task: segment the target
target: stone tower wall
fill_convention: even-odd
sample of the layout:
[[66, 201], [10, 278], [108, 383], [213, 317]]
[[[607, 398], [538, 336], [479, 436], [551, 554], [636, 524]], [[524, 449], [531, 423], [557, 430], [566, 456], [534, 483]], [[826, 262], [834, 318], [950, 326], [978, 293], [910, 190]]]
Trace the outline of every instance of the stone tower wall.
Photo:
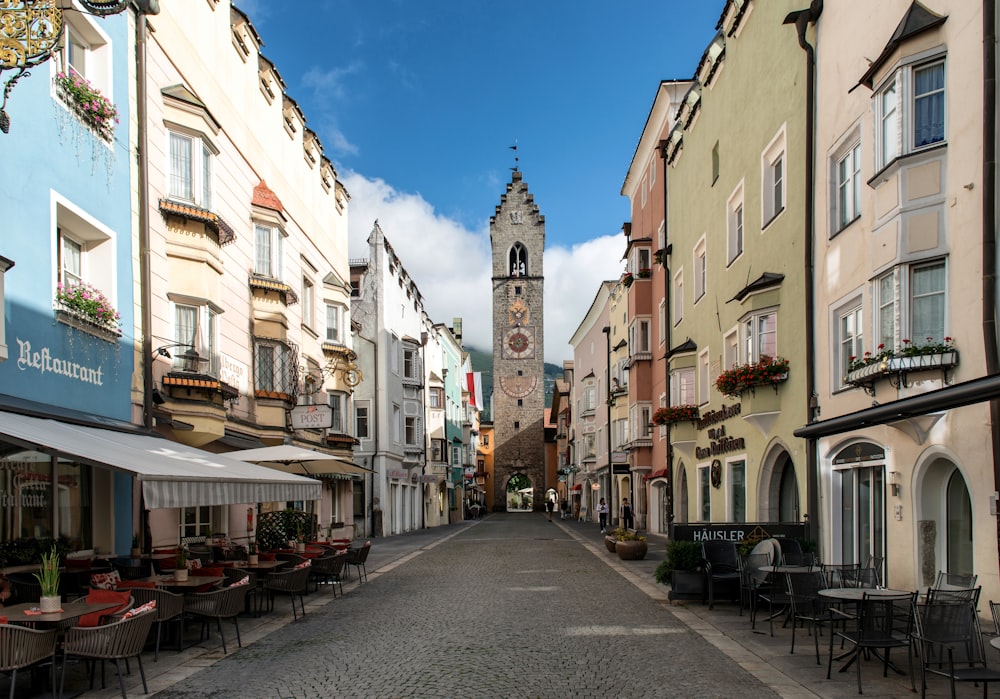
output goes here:
[[[519, 473], [529, 477], [534, 490], [534, 509], [544, 509], [545, 474], [544, 457], [544, 430], [545, 390], [544, 386], [543, 259], [545, 237], [544, 221], [519, 171], [515, 171], [490, 223], [493, 258], [493, 354], [494, 385], [493, 408], [495, 449], [494, 454], [493, 511], [506, 510], [506, 486], [512, 476]], [[511, 257], [511, 250], [521, 245], [524, 254]]]

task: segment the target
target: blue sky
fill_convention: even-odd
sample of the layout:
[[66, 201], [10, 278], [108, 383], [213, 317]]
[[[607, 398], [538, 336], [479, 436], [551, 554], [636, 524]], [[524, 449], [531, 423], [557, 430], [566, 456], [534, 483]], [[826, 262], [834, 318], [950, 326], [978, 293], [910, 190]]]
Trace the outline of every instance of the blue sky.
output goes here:
[[724, 0], [627, 0], [617, 3], [588, 0], [501, 4], [475, 0], [329, 0], [278, 4], [267, 0], [236, 0], [235, 5], [249, 15], [264, 43], [263, 54], [274, 63], [352, 196], [349, 212], [351, 258], [368, 256], [365, 240], [376, 218], [420, 289], [432, 320], [450, 324], [453, 317], [463, 317], [466, 343], [482, 349], [490, 348], [489, 220], [509, 179], [517, 142], [520, 168], [546, 220], [546, 360], [557, 363], [572, 356], [567, 341], [586, 313], [602, 280], [616, 278], [623, 267], [621, 224], [629, 218], [629, 204], [619, 192], [660, 80], [690, 78], [714, 31]]

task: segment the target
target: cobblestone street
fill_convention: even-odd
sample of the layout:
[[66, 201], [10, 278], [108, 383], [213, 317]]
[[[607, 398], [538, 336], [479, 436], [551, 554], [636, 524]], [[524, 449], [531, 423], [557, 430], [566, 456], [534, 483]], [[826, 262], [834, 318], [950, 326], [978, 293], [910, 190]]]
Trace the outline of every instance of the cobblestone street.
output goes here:
[[[541, 515], [494, 515], [425, 548], [342, 598], [310, 612], [304, 621], [289, 624], [161, 693], [158, 697], [450, 697], [473, 696], [536, 697], [686, 697], [777, 696], [769, 689], [609, 567], [560, 526], [548, 523]], [[657, 656], [651, 658], [646, 643], [651, 635], [656, 637]]]

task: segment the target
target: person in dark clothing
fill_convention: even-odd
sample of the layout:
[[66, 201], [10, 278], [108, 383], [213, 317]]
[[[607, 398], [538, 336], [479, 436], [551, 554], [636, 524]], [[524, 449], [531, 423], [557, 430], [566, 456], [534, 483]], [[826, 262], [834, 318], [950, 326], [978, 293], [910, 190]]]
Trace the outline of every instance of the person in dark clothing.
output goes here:
[[626, 529], [634, 529], [634, 519], [632, 507], [627, 498], [623, 498], [622, 502], [620, 515], [622, 527]]
[[550, 523], [552, 520], [552, 515], [554, 508], [554, 501], [550, 498], [546, 500], [546, 505], [547, 518]]

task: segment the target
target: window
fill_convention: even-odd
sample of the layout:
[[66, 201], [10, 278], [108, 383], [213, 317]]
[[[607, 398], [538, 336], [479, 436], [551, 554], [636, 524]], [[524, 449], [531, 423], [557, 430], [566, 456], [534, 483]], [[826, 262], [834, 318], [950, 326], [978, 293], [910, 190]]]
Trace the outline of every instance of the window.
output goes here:
[[419, 360], [416, 349], [407, 348], [403, 350], [403, 375], [405, 378], [414, 379], [418, 378], [418, 368]]
[[694, 275], [695, 273], [694, 303], [696, 303], [705, 295], [707, 288], [707, 258], [706, 242], [703, 237], [694, 249]]
[[647, 202], [647, 195], [648, 191], [647, 186], [647, 178], [643, 177], [640, 183], [639, 187], [640, 191], [641, 207], [644, 208]]
[[429, 406], [433, 409], [439, 409], [444, 407], [444, 390], [441, 388], [431, 388], [429, 392]]
[[296, 394], [297, 374], [297, 352], [290, 346], [279, 340], [255, 338], [255, 386], [258, 391], [278, 392], [291, 396]]
[[332, 420], [330, 429], [334, 432], [341, 433], [345, 432], [344, 417], [344, 408], [346, 401], [346, 395], [334, 392], [328, 395], [328, 403], [332, 412]]
[[649, 319], [637, 319], [630, 327], [629, 345], [631, 353], [647, 353], [651, 351], [650, 346], [650, 323]]
[[649, 438], [651, 434], [651, 407], [647, 404], [641, 404], [632, 406], [630, 418], [630, 422], [632, 426], [632, 439], [638, 439]]
[[873, 98], [874, 104], [876, 131], [876, 170], [881, 170], [896, 158], [945, 141], [945, 65], [943, 57], [928, 62], [907, 64], [900, 67], [877, 89]]
[[733, 368], [740, 363], [739, 348], [739, 334], [738, 329], [734, 329], [725, 335], [723, 342], [723, 369], [728, 370]]
[[613, 449], [620, 450], [629, 440], [629, 420], [626, 418], [621, 418], [614, 421], [612, 429]]
[[181, 356], [186, 347], [192, 349], [209, 362], [198, 366], [199, 371], [208, 368], [210, 374], [217, 376], [221, 368], [218, 352], [218, 326], [216, 309], [206, 302], [196, 303], [192, 300], [174, 301], [174, 342], [185, 347], [177, 347], [173, 354], [173, 365], [176, 370], [185, 369], [185, 361]]
[[859, 299], [851, 307], [837, 314], [837, 331], [838, 353], [834, 388], [841, 387], [848, 372], [848, 368], [853, 358], [860, 358], [864, 354], [863, 329], [863, 312]]
[[675, 325], [683, 320], [684, 304], [684, 292], [683, 271], [679, 270], [674, 276], [673, 293], [673, 321]]
[[256, 223], [255, 228], [255, 260], [254, 273], [260, 275], [275, 279], [281, 279], [282, 261], [283, 232], [277, 227]]
[[390, 368], [392, 372], [397, 375], [399, 374], [399, 355], [400, 349], [399, 338], [392, 334], [390, 344]]
[[461, 454], [461, 447], [458, 445], [452, 445], [452, 459], [451, 464], [457, 466], [462, 465]]
[[302, 297], [301, 301], [302, 315], [302, 322], [307, 328], [311, 328], [315, 327], [314, 316], [314, 305], [315, 299], [313, 282], [307, 277], [303, 276], [302, 281]]
[[945, 336], [946, 286], [946, 270], [943, 260], [898, 266], [875, 281], [878, 341], [886, 349], [902, 349], [904, 338], [923, 343], [928, 337], [941, 342]]
[[212, 209], [212, 170], [213, 150], [208, 143], [199, 136], [193, 134], [169, 131], [169, 184], [168, 191], [170, 197], [194, 204], [204, 209]]
[[411, 446], [417, 445], [418, 439], [418, 426], [416, 417], [405, 417], [404, 421], [405, 429], [405, 444]]
[[727, 207], [728, 214], [727, 219], [727, 264], [730, 264], [744, 252], [744, 202], [743, 185], [742, 181], [730, 197]]
[[658, 331], [658, 345], [663, 346], [666, 341], [666, 300], [661, 297], [658, 307], [657, 315]]
[[718, 179], [720, 172], [719, 142], [717, 140], [713, 146], [711, 156], [712, 178], [712, 182], [713, 186]]
[[785, 137], [785, 129], [783, 125], [777, 134], [762, 155], [762, 228], [766, 226], [783, 211], [785, 204], [786, 154]]
[[583, 451], [582, 449], [583, 458], [596, 458], [596, 453], [595, 440], [596, 438], [594, 433], [587, 433], [583, 435]]
[[359, 439], [366, 439], [370, 438], [369, 406], [365, 405], [355, 405], [355, 437]]
[[110, 302], [115, 303], [113, 281], [116, 277], [115, 271], [115, 253], [113, 241], [113, 231], [104, 228], [85, 212], [53, 192], [51, 198], [56, 210], [54, 251], [57, 258], [53, 262], [56, 282], [68, 286], [89, 284], [101, 290]]
[[596, 410], [596, 387], [591, 385], [584, 388], [584, 405], [583, 410], [586, 411]]
[[[657, 237], [657, 250], [663, 251], [666, 247], [666, 243], [665, 222], [661, 221], [658, 228]], [[664, 252], [664, 256], [661, 260], [661, 264], [664, 264], [665, 256]]]
[[837, 161], [836, 166], [835, 180], [837, 189], [835, 202], [837, 219], [833, 230], [838, 231], [844, 228], [859, 217], [861, 213], [860, 203], [861, 191], [861, 145], [856, 140]]
[[711, 505], [710, 500], [711, 496], [710, 465], [698, 466], [698, 489], [699, 515], [700, 521], [707, 522], [711, 521]]
[[399, 444], [401, 436], [401, 414], [400, 407], [394, 404], [392, 407], [392, 420], [393, 440], [395, 444]]
[[341, 342], [341, 307], [331, 304], [326, 304], [326, 341], [337, 343]]
[[709, 402], [711, 385], [709, 378], [709, 355], [707, 349], [698, 355], [698, 389], [700, 400], [700, 404], [705, 404]]
[[696, 404], [695, 377], [695, 369], [692, 367], [688, 368], [678, 369], [671, 372], [670, 389], [670, 401], [671, 405], [691, 405]]
[[728, 502], [729, 510], [728, 521], [737, 523], [746, 522], [746, 468], [744, 460], [728, 462]]
[[743, 360], [747, 363], [754, 363], [759, 361], [764, 357], [775, 357], [777, 352], [776, 331], [776, 324], [777, 320], [775, 311], [770, 311], [751, 315], [743, 324], [744, 353]]
[[483, 446], [489, 446], [489, 435], [487, 434], [483, 434], [481, 438], [481, 442]]
[[635, 263], [636, 267], [635, 271], [636, 275], [641, 278], [649, 276], [651, 271], [651, 259], [650, 250], [647, 248], [640, 248], [636, 250]]
[[82, 274], [82, 265], [83, 249], [81, 244], [63, 233], [60, 228], [59, 234], [60, 244], [60, 270], [59, 281], [65, 286], [75, 286], [83, 283]]
[[102, 93], [108, 100], [113, 100], [112, 60], [110, 38], [104, 33], [99, 25], [78, 12], [63, 12], [64, 27], [63, 40], [58, 52], [60, 65], [54, 68], [66, 73], [79, 75], [88, 81]]
[[654, 184], [656, 180], [656, 159], [655, 157], [651, 159], [649, 167], [649, 188], [651, 192]]
[[212, 533], [211, 507], [207, 506], [181, 508], [180, 517], [180, 537], [182, 541], [190, 537], [209, 537]]
[[518, 242], [513, 245], [509, 254], [509, 268], [511, 277], [522, 277], [528, 275], [528, 255], [527, 250], [523, 244]]

